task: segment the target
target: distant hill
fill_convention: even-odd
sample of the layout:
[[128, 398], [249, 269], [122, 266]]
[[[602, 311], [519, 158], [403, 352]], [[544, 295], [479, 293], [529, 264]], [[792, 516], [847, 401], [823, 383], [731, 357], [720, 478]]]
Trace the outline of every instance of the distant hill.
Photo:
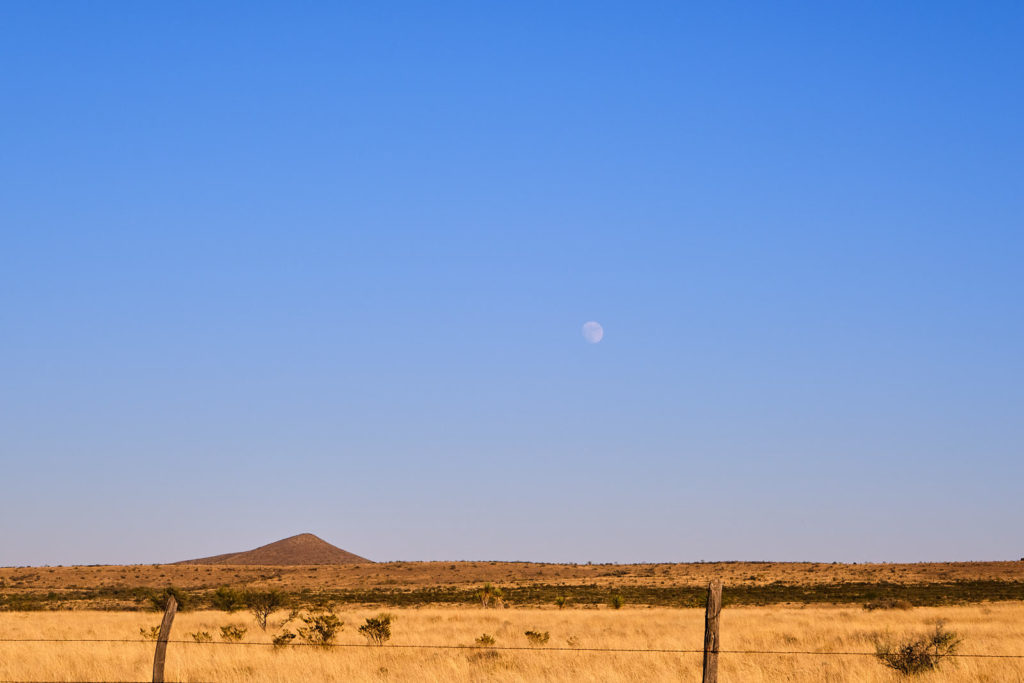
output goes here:
[[372, 561], [339, 548], [310, 533], [304, 533], [247, 551], [223, 554], [210, 557], [182, 561], [174, 564], [235, 565], [323, 565], [371, 563]]

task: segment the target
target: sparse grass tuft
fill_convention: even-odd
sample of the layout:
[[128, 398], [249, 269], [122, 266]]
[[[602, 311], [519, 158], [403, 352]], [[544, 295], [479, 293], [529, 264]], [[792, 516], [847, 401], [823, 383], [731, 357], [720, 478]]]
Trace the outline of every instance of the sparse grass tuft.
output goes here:
[[542, 632], [531, 630], [527, 630], [524, 634], [532, 646], [541, 646], [547, 644], [550, 639], [550, 634], [547, 630]]
[[238, 642], [242, 641], [247, 631], [247, 627], [231, 624], [220, 627], [222, 641], [228, 642]]
[[495, 646], [496, 642], [495, 638], [491, 635], [487, 633], [483, 633], [475, 639], [475, 643], [477, 647], [490, 647]]
[[863, 606], [866, 610], [870, 611], [882, 609], [894, 609], [907, 610], [913, 608], [913, 604], [907, 600], [898, 598], [889, 597], [866, 602]]

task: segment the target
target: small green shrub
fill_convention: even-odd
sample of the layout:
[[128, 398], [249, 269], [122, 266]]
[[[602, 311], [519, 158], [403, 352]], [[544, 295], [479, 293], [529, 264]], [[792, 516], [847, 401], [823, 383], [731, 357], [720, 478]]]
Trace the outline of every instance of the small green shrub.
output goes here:
[[327, 647], [333, 644], [338, 632], [342, 630], [344, 622], [332, 613], [309, 614], [301, 619], [307, 626], [298, 628], [298, 635], [309, 644], [323, 647]]
[[617, 610], [622, 608], [625, 603], [624, 597], [620, 594], [614, 594], [609, 598], [608, 605], [613, 609]]
[[213, 641], [213, 637], [209, 632], [203, 631], [198, 631], [190, 634], [195, 643], [208, 643]]
[[483, 633], [483, 634], [475, 639], [475, 645], [479, 647], [491, 647], [495, 645], [496, 641], [494, 637], [487, 633]]
[[954, 632], [946, 630], [943, 622], [939, 621], [932, 632], [920, 637], [900, 643], [893, 643], [891, 636], [875, 637], [876, 657], [887, 666], [905, 675], [914, 675], [937, 669], [943, 656], [953, 655], [962, 641]]
[[157, 640], [159, 635], [160, 630], [160, 626], [155, 626], [150, 628], [140, 627], [139, 632], [143, 639], [150, 640]]
[[538, 646], [544, 645], [548, 643], [550, 639], [550, 635], [548, 631], [541, 632], [529, 630], [524, 633], [531, 645]]
[[210, 599], [211, 604], [213, 608], [230, 613], [234, 612], [244, 606], [244, 596], [238, 591], [226, 586], [221, 586], [215, 590]]
[[189, 610], [192, 606], [192, 598], [189, 594], [182, 590], [172, 586], [159, 591], [151, 590], [147, 596], [150, 608], [156, 611], [165, 611], [169, 597], [173, 596], [177, 602], [177, 612], [183, 612]]
[[391, 636], [391, 629], [392, 615], [387, 613], [381, 613], [375, 617], [367, 618], [365, 624], [358, 628], [358, 632], [362, 634], [371, 644], [379, 646], [384, 644]]
[[557, 605], [559, 609], [563, 609], [567, 605], [568, 601], [567, 597], [563, 596], [557, 596], [554, 600], [555, 604]]
[[221, 638], [226, 642], [240, 642], [244, 637], [247, 631], [246, 627], [229, 624], [221, 627]]

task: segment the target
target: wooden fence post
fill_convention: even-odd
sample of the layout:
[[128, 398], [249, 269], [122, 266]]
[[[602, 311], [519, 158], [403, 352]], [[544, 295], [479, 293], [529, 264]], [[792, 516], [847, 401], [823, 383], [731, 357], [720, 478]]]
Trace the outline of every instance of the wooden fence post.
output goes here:
[[164, 683], [164, 668], [167, 644], [169, 637], [173, 620], [178, 606], [176, 599], [173, 595], [169, 595], [165, 611], [158, 636], [154, 658], [152, 679], [153, 683]]
[[703, 683], [718, 683], [718, 655], [720, 643], [719, 634], [719, 620], [722, 604], [722, 585], [720, 581], [714, 580], [709, 583], [706, 609], [703, 666]]

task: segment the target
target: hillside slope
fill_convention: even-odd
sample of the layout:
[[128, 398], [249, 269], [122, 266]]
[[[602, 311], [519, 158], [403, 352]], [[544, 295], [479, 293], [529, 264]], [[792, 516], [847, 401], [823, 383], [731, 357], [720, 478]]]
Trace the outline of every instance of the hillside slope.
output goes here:
[[303, 533], [268, 544], [251, 550], [183, 561], [174, 564], [229, 565], [275, 565], [279, 566], [300, 565], [325, 565], [367, 563], [371, 561], [330, 544], [313, 534]]

